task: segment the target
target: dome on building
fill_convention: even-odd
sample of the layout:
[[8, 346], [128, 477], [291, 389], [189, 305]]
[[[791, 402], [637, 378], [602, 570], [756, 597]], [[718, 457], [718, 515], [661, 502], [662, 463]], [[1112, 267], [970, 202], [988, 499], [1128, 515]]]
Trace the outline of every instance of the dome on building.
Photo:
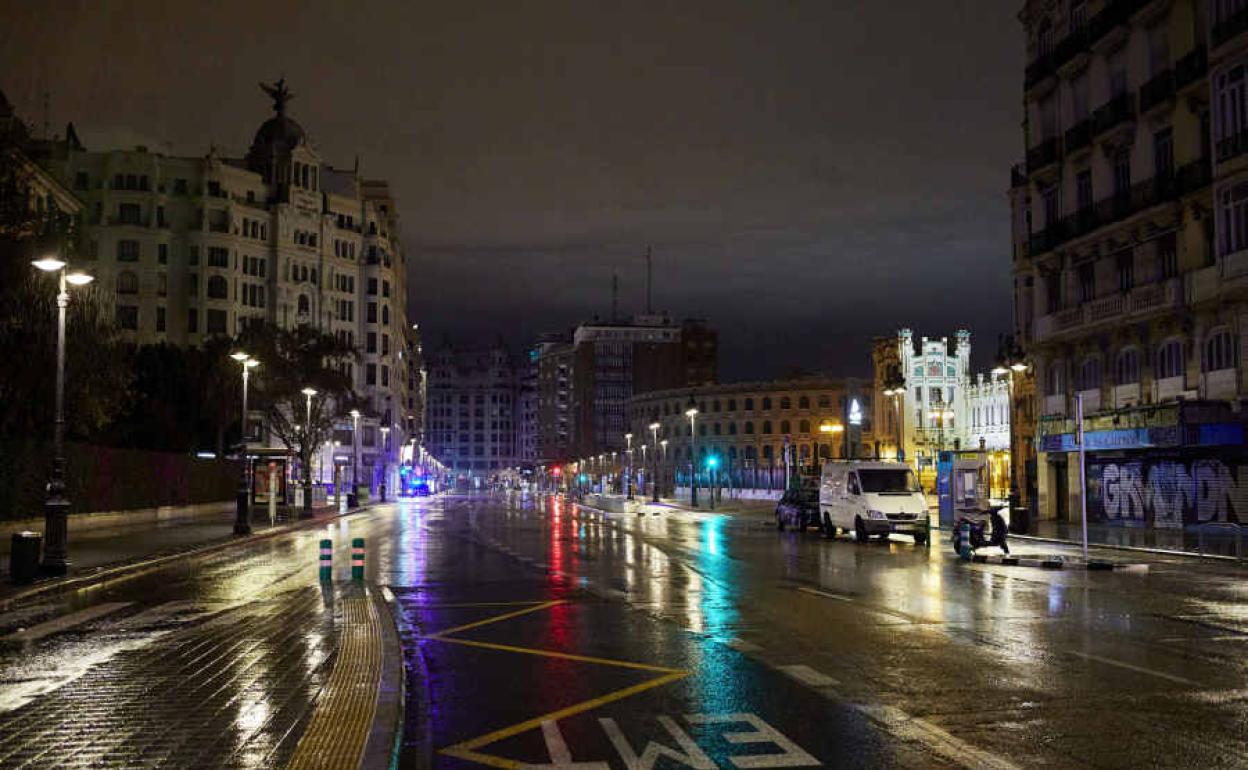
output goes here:
[[269, 153], [274, 152], [281, 154], [288, 153], [307, 139], [303, 129], [297, 122], [283, 114], [278, 114], [263, 123], [255, 135], [252, 145], [253, 152], [258, 149], [262, 149]]
[[272, 183], [284, 178], [290, 166], [292, 150], [307, 143], [307, 137], [303, 128], [294, 120], [286, 115], [286, 107], [293, 95], [285, 85], [284, 78], [271, 85], [262, 83], [261, 88], [273, 101], [274, 116], [265, 121], [257, 131], [247, 157], [247, 164], [250, 169], [261, 174], [267, 182]]

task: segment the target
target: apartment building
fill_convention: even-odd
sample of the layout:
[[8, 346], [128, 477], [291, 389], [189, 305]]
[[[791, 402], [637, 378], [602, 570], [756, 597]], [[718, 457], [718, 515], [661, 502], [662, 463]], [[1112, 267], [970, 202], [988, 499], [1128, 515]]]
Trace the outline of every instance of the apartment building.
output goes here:
[[446, 343], [428, 356], [428, 400], [426, 442], [427, 450], [460, 479], [467, 481], [483, 480], [520, 465], [518, 434], [520, 372], [508, 351], [500, 346], [484, 349], [458, 349]]
[[1096, 521], [1172, 527], [1226, 515], [1226, 509], [1182, 490], [1183, 478], [1194, 478], [1206, 464], [1217, 463], [1232, 483], [1242, 467], [1244, 379], [1241, 352], [1248, 323], [1248, 217], [1240, 214], [1248, 211], [1243, 64], [1248, 56], [1248, 24], [1244, 0], [1028, 0], [1020, 13], [1028, 45], [1023, 98], [1026, 160], [1011, 173], [1015, 325], [1034, 379], [1034, 400], [1013, 410], [1036, 414], [1034, 440], [1017, 447], [1034, 447], [1037, 456], [1014, 458], [1036, 491], [1039, 518], [1071, 519], [1079, 516], [1079, 463], [1074, 460], [1076, 399], [1086, 415], [1088, 514]]

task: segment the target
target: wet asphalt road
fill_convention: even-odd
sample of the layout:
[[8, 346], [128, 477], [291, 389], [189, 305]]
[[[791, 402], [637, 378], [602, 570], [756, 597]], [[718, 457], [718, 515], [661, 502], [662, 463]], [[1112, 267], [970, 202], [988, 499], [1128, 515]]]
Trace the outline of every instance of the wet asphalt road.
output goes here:
[[[561, 766], [581, 769], [667, 767], [1241, 767], [1248, 766], [1245, 654], [1248, 650], [1248, 573], [1191, 561], [1155, 562], [1148, 574], [1068, 572], [960, 563], [945, 543], [922, 550], [904, 538], [862, 546], [772, 529], [748, 519], [681, 513], [653, 516], [604, 515], [548, 499], [448, 497], [388, 505], [329, 524], [196, 559], [122, 582], [0, 614], [0, 767], [278, 767], [288, 758], [336, 653], [335, 602], [316, 580], [316, 542], [327, 534], [338, 542], [336, 572], [347, 580], [346, 539], [368, 539], [368, 581], [389, 590], [404, 649], [408, 705], [400, 762], [403, 767]], [[17, 628], [46, 629], [38, 639], [14, 639]], [[1056, 548], [1029, 544], [1014, 550], [1052, 553]]]

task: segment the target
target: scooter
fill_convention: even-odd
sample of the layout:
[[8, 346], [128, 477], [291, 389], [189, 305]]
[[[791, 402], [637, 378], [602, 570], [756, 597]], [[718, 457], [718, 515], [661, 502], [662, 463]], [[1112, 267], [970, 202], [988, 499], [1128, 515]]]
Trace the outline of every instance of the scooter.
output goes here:
[[[955, 552], [964, 560], [969, 560], [975, 550], [987, 546], [999, 546], [1007, 555], [1009, 551], [1007, 541], [1007, 526], [1000, 512], [1005, 506], [993, 509], [988, 509], [961, 516], [953, 530], [952, 543]], [[987, 523], [991, 523], [991, 534], [985, 532]]]

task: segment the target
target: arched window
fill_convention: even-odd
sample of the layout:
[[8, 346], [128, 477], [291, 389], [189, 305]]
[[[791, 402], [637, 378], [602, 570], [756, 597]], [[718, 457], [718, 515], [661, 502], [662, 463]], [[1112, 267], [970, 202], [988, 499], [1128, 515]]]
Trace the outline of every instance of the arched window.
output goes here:
[[754, 398], [746, 398], [744, 401], [744, 407], [745, 411], [754, 411]]
[[390, 317], [388, 305], [382, 305], [382, 321], [383, 325], [388, 325], [390, 321]]
[[207, 296], [211, 299], [228, 299], [228, 282], [224, 277], [215, 275], [209, 278], [207, 284]]
[[308, 296], [304, 294], [300, 294], [298, 297], [298, 313], [303, 314], [310, 314], [310, 302]]
[[780, 434], [789, 434], [791, 431], [791, 426], [789, 420], [784, 420], [780, 422]]
[[810, 433], [811, 426], [809, 420], [801, 420], [799, 424], [800, 432], [804, 434]]
[[137, 276], [133, 271], [125, 270], [119, 273], [117, 277], [116, 290], [116, 294], [137, 294], [139, 286]]
[[770, 410], [772, 407], [772, 402], [770, 397], [764, 397], [762, 400], [762, 410]]
[[737, 409], [737, 403], [735, 399], [729, 399], [727, 403], [727, 411], [731, 412], [735, 412]]
[[754, 424], [751, 420], [744, 423], [744, 433], [747, 435], [754, 435]]
[[729, 422], [728, 425], [728, 434], [733, 436], [737, 435], [737, 426], [735, 422]]
[[1182, 341], [1177, 339], [1165, 341], [1158, 350], [1155, 375], [1159, 379], [1183, 376], [1185, 367], [1184, 362], [1184, 346]]
[[765, 435], [770, 435], [772, 432], [772, 425], [770, 421], [764, 421], [762, 424], [762, 433]]
[[799, 399], [799, 409], [810, 409], [810, 401], [808, 396], [801, 396]]
[[717, 422], [713, 426], [713, 434], [717, 436], [721, 435], [721, 424]]
[[1080, 367], [1077, 385], [1079, 390], [1093, 390], [1101, 388], [1101, 361], [1098, 355], [1084, 359]]
[[712, 411], [717, 413], [721, 411], [721, 402], [716, 398], [712, 403]]
[[1205, 343], [1202, 359], [1202, 371], [1209, 372], [1236, 368], [1236, 361], [1234, 341], [1229, 329], [1223, 328], [1216, 330], [1210, 334]]
[[826, 394], [823, 394], [818, 397], [818, 406], [821, 408], [826, 408], [830, 407], [831, 401], [830, 396]]
[[745, 451], [745, 458], [748, 460], [753, 460], [757, 459], [757, 452], [755, 446], [747, 446], [744, 451]]
[[791, 409], [792, 403], [790, 397], [785, 396], [781, 398], [780, 404], [780, 408], [786, 410]]
[[762, 447], [762, 455], [764, 459], [771, 460], [773, 457], [773, 449], [770, 445], [766, 445]]
[[1115, 367], [1115, 381], [1117, 385], [1125, 385], [1139, 382], [1139, 351], [1136, 347], [1123, 350], [1118, 354]]
[[1065, 365], [1063, 361], [1055, 361], [1050, 364], [1048, 368], [1045, 384], [1046, 395], [1055, 396], [1065, 394]]

